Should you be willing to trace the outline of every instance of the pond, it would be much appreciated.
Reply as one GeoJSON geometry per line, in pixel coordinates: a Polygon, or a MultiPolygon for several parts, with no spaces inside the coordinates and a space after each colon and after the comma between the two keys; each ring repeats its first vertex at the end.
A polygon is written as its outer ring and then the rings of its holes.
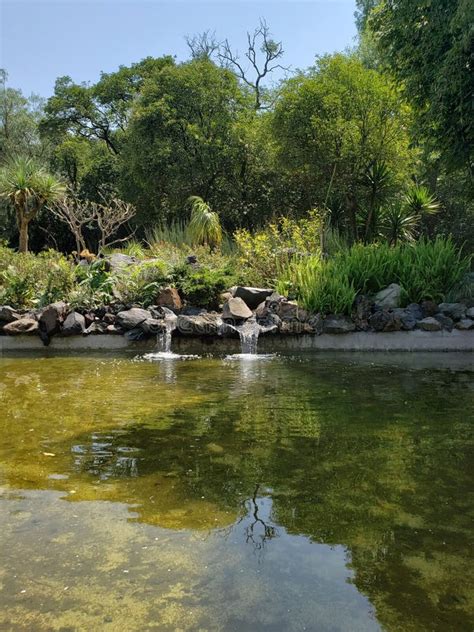
{"type": "Polygon", "coordinates": [[[18,631],[127,630],[248,632],[414,630],[472,631],[474,618],[473,365],[461,354],[395,355],[320,354],[293,356],[146,358],[103,355],[0,357],[0,629],[18,631]]]}

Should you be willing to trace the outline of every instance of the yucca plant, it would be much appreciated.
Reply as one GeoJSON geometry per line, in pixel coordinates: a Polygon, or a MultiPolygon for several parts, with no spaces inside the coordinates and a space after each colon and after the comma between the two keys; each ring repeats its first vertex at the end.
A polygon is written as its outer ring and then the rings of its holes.
{"type": "Polygon", "coordinates": [[[218,247],[222,241],[222,229],[219,217],[217,213],[211,210],[210,206],[199,196],[191,196],[188,200],[191,210],[191,217],[188,226],[188,232],[193,243],[207,245],[212,248],[218,247]]]}
{"type": "Polygon", "coordinates": [[[9,200],[15,210],[19,236],[19,251],[24,253],[28,252],[28,229],[30,221],[34,219],[45,204],[55,202],[65,193],[65,188],[62,183],[31,159],[19,157],[15,159],[0,170],[0,196],[9,200]]]}
{"type": "Polygon", "coordinates": [[[404,242],[413,243],[418,235],[418,229],[423,215],[431,215],[437,213],[440,207],[439,203],[435,197],[431,195],[426,187],[422,185],[414,185],[408,189],[401,201],[395,203],[382,210],[381,218],[381,235],[387,239],[390,245],[395,245],[400,242],[404,242]]]}

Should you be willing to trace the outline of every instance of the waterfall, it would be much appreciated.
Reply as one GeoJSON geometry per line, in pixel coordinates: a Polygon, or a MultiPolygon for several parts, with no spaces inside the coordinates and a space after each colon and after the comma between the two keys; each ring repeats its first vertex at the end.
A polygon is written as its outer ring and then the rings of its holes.
{"type": "Polygon", "coordinates": [[[254,318],[252,318],[239,325],[228,325],[233,329],[238,332],[241,345],[241,354],[250,354],[254,355],[257,353],[258,339],[261,328],[254,318]]]}
{"type": "Polygon", "coordinates": [[[163,322],[164,327],[162,331],[157,334],[157,351],[163,353],[171,353],[172,332],[176,329],[177,325],[177,316],[170,310],[166,309],[165,316],[163,322]]]}

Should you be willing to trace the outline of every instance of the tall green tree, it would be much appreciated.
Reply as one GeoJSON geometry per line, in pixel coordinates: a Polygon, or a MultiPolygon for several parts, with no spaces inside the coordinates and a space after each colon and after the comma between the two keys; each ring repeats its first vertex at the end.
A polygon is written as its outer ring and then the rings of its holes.
{"type": "Polygon", "coordinates": [[[366,231],[360,229],[358,219],[360,215],[367,215],[391,191],[395,192],[403,187],[409,178],[414,160],[409,139],[410,112],[396,89],[388,79],[374,70],[367,69],[357,57],[338,54],[320,58],[314,68],[288,81],[276,105],[273,120],[273,128],[281,165],[300,184],[302,210],[308,210],[316,205],[330,204],[334,213],[339,209],[342,219],[353,239],[361,238],[366,231]]]}

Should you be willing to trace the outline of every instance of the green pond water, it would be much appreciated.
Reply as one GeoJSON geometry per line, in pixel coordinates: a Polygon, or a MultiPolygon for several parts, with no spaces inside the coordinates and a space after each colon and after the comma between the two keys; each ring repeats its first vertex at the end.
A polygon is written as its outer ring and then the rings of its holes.
{"type": "Polygon", "coordinates": [[[170,358],[144,359],[125,355],[29,356],[0,357],[0,629],[16,631],[276,631],[472,631],[474,627],[474,499],[473,478],[474,374],[471,362],[460,354],[399,355],[316,354],[287,357],[170,358]]]}

